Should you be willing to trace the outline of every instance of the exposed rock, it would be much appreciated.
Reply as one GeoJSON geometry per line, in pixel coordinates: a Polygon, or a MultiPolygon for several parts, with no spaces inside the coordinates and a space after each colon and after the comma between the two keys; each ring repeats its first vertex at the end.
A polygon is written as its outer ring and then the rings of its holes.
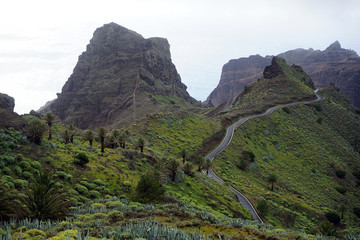
{"type": "Polygon", "coordinates": [[[25,126],[25,122],[24,121],[18,114],[13,111],[15,106],[15,102],[14,98],[2,93],[0,93],[0,128],[7,128],[12,127],[16,129],[20,129],[24,127],[25,126]]]}
{"type": "MultiPolygon", "coordinates": [[[[323,51],[310,49],[296,49],[277,55],[285,59],[288,64],[294,64],[300,66],[312,79],[316,86],[328,86],[331,82],[335,84],[351,103],[360,108],[360,59],[355,51],[343,49],[338,41],[336,41],[323,51]]],[[[205,103],[211,102],[215,107],[224,102],[230,97],[238,94],[243,90],[244,86],[256,80],[262,76],[262,71],[266,65],[270,65],[271,57],[268,56],[264,57],[257,55],[246,58],[242,58],[235,60],[231,60],[224,65],[219,84],[209,96],[205,103]]]]}
{"type": "Polygon", "coordinates": [[[177,96],[188,102],[197,102],[186,92],[186,86],[182,83],[174,65],[171,61],[170,46],[167,40],[163,38],[153,38],[145,39],[139,34],[114,23],[109,23],[96,30],[85,52],[81,54],[72,74],[64,86],[57,99],[40,112],[51,111],[67,123],[71,123],[81,128],[93,128],[110,124],[121,121],[122,124],[128,124],[134,119],[158,111],[157,107],[159,104],[151,95],[177,96]]]}

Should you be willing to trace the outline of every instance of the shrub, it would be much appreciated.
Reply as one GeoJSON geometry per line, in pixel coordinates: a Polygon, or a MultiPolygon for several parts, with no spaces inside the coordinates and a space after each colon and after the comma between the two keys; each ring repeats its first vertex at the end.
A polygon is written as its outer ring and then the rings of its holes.
{"type": "Polygon", "coordinates": [[[37,161],[33,161],[30,163],[32,167],[36,169],[40,169],[41,168],[41,164],[37,161]]]}
{"type": "Polygon", "coordinates": [[[29,184],[28,181],[20,179],[16,179],[14,182],[15,187],[22,190],[23,189],[25,189],[28,185],[29,184]]]}
{"type": "Polygon", "coordinates": [[[314,107],[316,111],[321,112],[322,111],[322,107],[320,105],[316,104],[315,103],[314,107]]]}
{"type": "Polygon", "coordinates": [[[141,176],[140,180],[136,188],[135,193],[135,200],[142,203],[154,202],[158,202],[162,200],[165,192],[165,190],[161,184],[151,175],[150,174],[146,174],[146,175],[141,176]]]}
{"type": "Polygon", "coordinates": [[[360,218],[360,207],[354,207],[353,210],[354,214],[358,217],[360,218]]]}
{"type": "Polygon", "coordinates": [[[344,194],[347,192],[347,189],[343,187],[335,187],[335,188],[339,193],[344,194]]]}
{"type": "Polygon", "coordinates": [[[100,185],[107,185],[100,179],[96,179],[94,182],[95,184],[100,185]]]}
{"type": "Polygon", "coordinates": [[[75,184],[75,190],[80,193],[87,194],[88,193],[88,189],[86,187],[79,184],[75,184]]]}
{"type": "Polygon", "coordinates": [[[107,208],[118,208],[124,205],[120,200],[116,200],[118,201],[110,201],[105,203],[107,208]]]}
{"type": "Polygon", "coordinates": [[[14,170],[17,175],[17,176],[21,176],[22,172],[22,168],[19,166],[15,166],[14,170]]]}
{"type": "Polygon", "coordinates": [[[281,109],[283,110],[283,111],[288,114],[291,113],[290,109],[287,107],[285,107],[281,109]]]}
{"type": "Polygon", "coordinates": [[[251,162],[253,162],[255,160],[255,156],[253,152],[249,151],[243,151],[242,153],[242,157],[247,160],[251,162]]]}
{"type": "Polygon", "coordinates": [[[13,174],[12,173],[11,169],[8,167],[4,167],[3,169],[3,173],[9,175],[13,174]]]}
{"type": "Polygon", "coordinates": [[[360,171],[358,170],[356,171],[354,171],[353,174],[356,178],[360,180],[360,171]]]}
{"type": "Polygon", "coordinates": [[[125,181],[124,180],[123,185],[125,191],[130,191],[131,189],[131,183],[129,181],[125,181]]]}
{"type": "Polygon", "coordinates": [[[83,180],[84,181],[80,181],[80,185],[81,184],[86,187],[90,190],[91,190],[95,189],[96,185],[92,183],[88,183],[87,181],[83,180]]]}
{"type": "Polygon", "coordinates": [[[89,190],[89,196],[90,198],[95,199],[100,198],[100,193],[99,192],[95,190],[91,190],[90,192],[89,190]]]}
{"type": "Polygon", "coordinates": [[[85,153],[78,153],[75,157],[73,162],[78,165],[81,166],[82,166],[89,162],[89,158],[88,157],[85,153]]]}
{"type": "Polygon", "coordinates": [[[29,170],[31,167],[29,162],[23,160],[23,161],[20,162],[20,166],[24,169],[29,170]]]}
{"type": "Polygon", "coordinates": [[[335,174],[336,174],[337,177],[343,179],[345,177],[346,173],[344,170],[336,170],[335,174]]]}
{"type": "Polygon", "coordinates": [[[317,120],[317,123],[322,124],[323,119],[319,117],[317,120]]]}
{"type": "Polygon", "coordinates": [[[121,221],[123,218],[124,217],[122,212],[115,210],[111,211],[108,214],[109,221],[112,222],[121,221]]]}
{"type": "Polygon", "coordinates": [[[330,222],[336,225],[340,223],[340,219],[341,220],[339,215],[335,212],[329,212],[325,214],[325,215],[329,222],[330,222]]]}
{"type": "Polygon", "coordinates": [[[67,173],[63,171],[58,171],[58,173],[57,171],[55,175],[54,173],[54,177],[56,177],[65,181],[67,181],[71,180],[72,176],[73,177],[72,175],[67,173]]]}
{"type": "Polygon", "coordinates": [[[259,212],[262,216],[266,216],[268,212],[269,208],[269,207],[265,199],[261,199],[257,205],[256,207],[259,212]]]}
{"type": "Polygon", "coordinates": [[[31,179],[33,176],[33,174],[27,171],[23,171],[22,176],[27,179],[31,179]]]}

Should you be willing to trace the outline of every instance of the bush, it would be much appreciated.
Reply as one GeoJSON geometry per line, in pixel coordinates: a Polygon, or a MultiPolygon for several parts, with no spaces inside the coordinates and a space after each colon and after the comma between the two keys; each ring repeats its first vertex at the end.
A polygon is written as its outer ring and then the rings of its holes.
{"type": "Polygon", "coordinates": [[[356,171],[354,171],[353,174],[356,178],[360,180],[360,171],[358,170],[356,171]]]}
{"type": "Polygon", "coordinates": [[[358,217],[360,218],[360,207],[354,207],[353,210],[354,214],[358,217]]]}
{"type": "Polygon", "coordinates": [[[73,162],[78,165],[81,166],[82,166],[89,162],[89,158],[88,157],[85,153],[78,153],[75,157],[73,162]]]}
{"type": "Polygon", "coordinates": [[[73,176],[72,175],[67,173],[63,171],[58,171],[58,173],[57,171],[55,175],[54,173],[54,177],[56,177],[65,181],[67,181],[71,180],[73,176]]]}
{"type": "Polygon", "coordinates": [[[336,170],[335,174],[336,174],[337,177],[343,179],[345,177],[346,173],[344,170],[336,170]]]}
{"type": "Polygon", "coordinates": [[[318,118],[317,121],[317,123],[322,124],[323,119],[322,118],[318,118]]]}
{"type": "Polygon", "coordinates": [[[90,190],[91,190],[95,189],[96,185],[92,183],[88,183],[87,181],[80,181],[80,185],[81,184],[90,190]]]}
{"type": "Polygon", "coordinates": [[[33,161],[30,163],[32,167],[36,169],[40,169],[41,168],[41,164],[37,161],[33,161]]]}
{"type": "Polygon", "coordinates": [[[325,214],[325,215],[329,222],[330,222],[336,225],[340,223],[340,219],[341,220],[339,215],[335,212],[329,212],[325,214]]]}
{"type": "Polygon", "coordinates": [[[150,174],[146,174],[146,175],[141,176],[140,180],[136,188],[135,193],[135,201],[142,202],[140,203],[158,202],[162,200],[165,192],[165,190],[161,184],[151,175],[150,174]]]}
{"type": "Polygon", "coordinates": [[[22,168],[19,166],[15,166],[14,170],[17,175],[17,176],[21,176],[22,172],[22,168]]]}
{"type": "Polygon", "coordinates": [[[344,194],[347,192],[347,189],[343,187],[335,187],[335,188],[339,193],[344,194]]]}
{"type": "Polygon", "coordinates": [[[315,103],[314,107],[316,111],[321,112],[322,111],[322,107],[320,105],[316,104],[315,103]]]}
{"type": "Polygon", "coordinates": [[[89,193],[88,192],[88,189],[86,187],[79,184],[75,184],[75,190],[80,193],[85,194],[89,193]]]}
{"type": "Polygon", "coordinates": [[[99,192],[95,190],[91,190],[90,192],[89,190],[89,197],[93,199],[97,199],[100,198],[100,193],[99,192]]]}
{"type": "Polygon", "coordinates": [[[111,211],[108,214],[109,221],[112,222],[121,221],[123,218],[124,217],[122,212],[115,210],[111,211]]]}
{"type": "Polygon", "coordinates": [[[289,114],[290,113],[291,113],[290,109],[287,107],[285,107],[281,109],[284,111],[284,112],[289,114]]]}
{"type": "Polygon", "coordinates": [[[22,176],[27,179],[31,179],[33,176],[33,174],[27,171],[23,171],[22,176]]]}
{"type": "Polygon", "coordinates": [[[13,174],[12,173],[11,169],[8,167],[4,167],[3,169],[3,173],[9,175],[13,174]]]}
{"type": "Polygon", "coordinates": [[[266,216],[268,212],[269,208],[269,207],[265,199],[261,199],[257,205],[256,207],[259,212],[262,216],[266,216]]]}
{"type": "Polygon", "coordinates": [[[25,189],[28,185],[29,184],[28,181],[20,179],[16,179],[14,182],[15,187],[21,190],[25,189]]]}

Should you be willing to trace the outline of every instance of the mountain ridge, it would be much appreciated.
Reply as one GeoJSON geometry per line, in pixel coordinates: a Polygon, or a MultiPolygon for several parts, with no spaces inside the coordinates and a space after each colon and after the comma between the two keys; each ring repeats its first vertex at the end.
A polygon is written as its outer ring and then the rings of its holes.
{"type": "MultiPolygon", "coordinates": [[[[276,56],[284,58],[289,65],[295,64],[301,66],[306,73],[312,78],[316,86],[327,86],[331,83],[335,84],[355,106],[360,107],[360,59],[356,52],[352,50],[343,49],[338,41],[336,41],[323,50],[304,49],[300,48],[282,53],[276,56]]],[[[271,56],[252,55],[252,56],[231,60],[223,66],[221,77],[218,85],[208,97],[204,104],[217,106],[232,96],[239,94],[244,88],[244,86],[262,77],[262,71],[271,61],[271,56]]]]}

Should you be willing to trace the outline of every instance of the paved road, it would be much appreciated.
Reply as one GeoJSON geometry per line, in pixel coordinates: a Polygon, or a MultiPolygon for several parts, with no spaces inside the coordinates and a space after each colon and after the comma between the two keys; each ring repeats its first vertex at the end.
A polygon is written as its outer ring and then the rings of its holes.
{"type": "MultiPolygon", "coordinates": [[[[301,104],[308,104],[316,102],[323,100],[323,97],[317,94],[318,90],[317,88],[314,92],[316,93],[317,99],[309,101],[298,102],[281,105],[273,107],[269,109],[264,113],[256,115],[245,117],[241,119],[227,128],[226,134],[222,141],[218,146],[218,147],[205,157],[207,159],[214,160],[218,154],[225,150],[230,143],[232,139],[234,134],[234,130],[239,126],[251,119],[267,116],[271,114],[275,111],[282,108],[287,107],[293,106],[301,104]]],[[[244,207],[250,211],[253,217],[253,219],[263,223],[262,219],[260,217],[251,203],[246,197],[234,188],[228,184],[228,187],[232,190],[244,207]]],[[[221,183],[226,183],[210,169],[208,175],[215,180],[221,183]]]]}

